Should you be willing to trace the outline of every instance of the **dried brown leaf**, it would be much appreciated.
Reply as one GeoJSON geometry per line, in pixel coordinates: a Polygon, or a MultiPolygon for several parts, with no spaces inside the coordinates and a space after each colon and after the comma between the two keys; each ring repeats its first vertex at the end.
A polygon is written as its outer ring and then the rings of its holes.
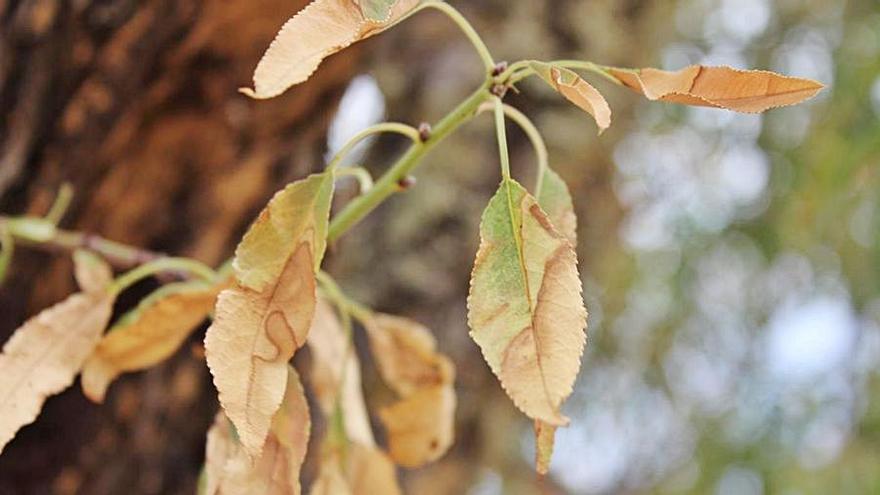
{"type": "Polygon", "coordinates": [[[152,367],[170,357],[186,340],[195,328],[204,321],[214,306],[218,294],[229,283],[213,284],[202,282],[180,282],[163,287],[141,302],[138,307],[119,321],[103,338],[85,365],[82,374],[82,385],[85,395],[95,402],[103,402],[106,391],[111,382],[120,374],[152,367]]]}
{"type": "Polygon", "coordinates": [[[312,328],[309,333],[308,343],[312,356],[311,386],[318,403],[325,417],[333,418],[338,405],[342,413],[342,419],[346,437],[349,441],[373,448],[375,444],[361,387],[361,376],[360,365],[349,336],[340,323],[332,307],[321,299],[317,306],[312,328]]]}
{"type": "Polygon", "coordinates": [[[599,128],[600,134],[611,125],[611,110],[606,100],[598,90],[580,77],[577,73],[566,68],[542,62],[534,61],[529,64],[541,78],[568,100],[591,115],[599,128]]]}
{"type": "Polygon", "coordinates": [[[286,22],[260,61],[254,73],[254,89],[242,88],[243,93],[254,98],[263,99],[277,96],[292,86],[308,79],[318,67],[323,59],[359,41],[386,30],[401,20],[418,5],[419,0],[397,0],[381,2],[374,0],[364,0],[357,2],[350,0],[315,0],[286,22]],[[385,2],[384,6],[376,5],[385,2]]]}
{"type": "Polygon", "coordinates": [[[653,100],[659,100],[690,105],[715,107],[746,113],[759,113],[773,108],[793,105],[814,97],[824,86],[816,81],[780,75],[769,71],[735,69],[728,67],[719,67],[692,65],[677,71],[667,71],[650,68],[633,70],[612,68],[607,71],[627,86],[653,100]]]}
{"type": "Polygon", "coordinates": [[[384,381],[401,396],[401,400],[381,410],[380,415],[388,437],[390,454],[395,463],[408,467],[417,467],[433,461],[442,456],[453,443],[456,399],[453,387],[454,367],[451,361],[436,350],[436,342],[430,331],[418,323],[409,319],[382,314],[376,314],[365,320],[371,350],[384,381]]]}
{"type": "Polygon", "coordinates": [[[85,258],[79,257],[76,270],[77,276],[88,292],[78,293],[36,315],[18,328],[4,346],[0,359],[0,427],[0,453],[21,427],[35,421],[46,398],[69,387],[98,342],[111,317],[115,293],[109,290],[110,269],[97,258],[88,258],[88,265],[82,266],[85,258]]]}

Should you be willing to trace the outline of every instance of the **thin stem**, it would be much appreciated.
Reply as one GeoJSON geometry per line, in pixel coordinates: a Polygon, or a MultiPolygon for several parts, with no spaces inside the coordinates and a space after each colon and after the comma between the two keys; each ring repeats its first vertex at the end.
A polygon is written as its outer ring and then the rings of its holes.
{"type": "Polygon", "coordinates": [[[362,195],[372,189],[374,183],[369,171],[362,167],[346,167],[338,170],[336,173],[336,178],[349,177],[353,177],[358,181],[360,192],[362,195]]]}
{"type": "Polygon", "coordinates": [[[335,170],[348,154],[362,141],[374,135],[384,133],[395,133],[403,135],[407,137],[412,141],[417,143],[420,139],[418,130],[408,125],[400,123],[392,123],[388,122],[375,125],[367,128],[361,131],[354,136],[336,153],[334,157],[327,166],[327,170],[335,170]]]}
{"type": "Polygon", "coordinates": [[[116,293],[121,292],[144,278],[160,273],[173,272],[185,272],[196,276],[208,281],[213,281],[216,277],[216,272],[209,267],[195,260],[184,258],[165,257],[150,261],[139,266],[127,272],[116,279],[113,284],[111,289],[116,293]]]}
{"type": "Polygon", "coordinates": [[[28,245],[45,250],[54,250],[73,251],[77,249],[84,249],[92,251],[100,255],[119,268],[129,268],[165,256],[162,254],[112,241],[96,235],[55,228],[44,218],[18,217],[12,218],[0,216],[0,230],[7,229],[10,235],[16,240],[28,245]],[[38,226],[40,231],[36,237],[33,231],[38,226]]]}
{"type": "Polygon", "coordinates": [[[68,183],[64,183],[61,187],[55,201],[44,218],[49,221],[54,225],[58,225],[69,207],[73,196],[73,187],[68,183]]]}
{"type": "Polygon", "coordinates": [[[539,131],[535,125],[527,116],[517,109],[509,105],[505,104],[503,108],[505,115],[517,124],[528,137],[535,151],[538,165],[537,170],[537,177],[535,189],[536,196],[540,194],[544,173],[549,168],[548,150],[545,142],[539,131]]]}
{"type": "Polygon", "coordinates": [[[399,182],[417,166],[427,153],[446,137],[474,116],[481,103],[489,99],[492,95],[487,91],[492,82],[491,78],[436,124],[427,140],[414,143],[382,177],[378,180],[370,191],[355,198],[342,209],[331,221],[328,233],[328,242],[332,243],[372,211],[387,198],[401,189],[399,182]]]}
{"type": "MultiPolygon", "coordinates": [[[[554,60],[546,63],[566,68],[578,70],[586,70],[594,73],[618,85],[622,85],[621,81],[607,71],[608,67],[596,64],[590,61],[568,60],[554,60]]],[[[530,60],[523,60],[512,64],[503,73],[496,77],[497,81],[502,82],[508,85],[513,85],[528,77],[535,75],[535,71],[530,67],[530,60]]]]}
{"type": "Polygon", "coordinates": [[[608,72],[609,67],[600,65],[589,61],[569,60],[560,60],[552,62],[553,64],[572,69],[580,69],[589,71],[601,76],[618,85],[622,85],[622,82],[617,78],[608,72]]]}
{"type": "Polygon", "coordinates": [[[6,274],[14,253],[14,240],[8,229],[0,226],[0,284],[2,284],[5,279],[6,274]]]}
{"type": "Polygon", "coordinates": [[[505,115],[502,100],[496,96],[494,101],[495,107],[494,111],[495,117],[496,136],[498,141],[502,176],[505,179],[511,179],[509,154],[507,141],[506,130],[505,115]]]}
{"type": "Polygon", "coordinates": [[[469,22],[457,9],[443,1],[429,0],[418,7],[413,13],[428,8],[432,8],[444,13],[463,31],[477,52],[488,72],[492,72],[495,67],[494,59],[480,36],[469,22]]]}

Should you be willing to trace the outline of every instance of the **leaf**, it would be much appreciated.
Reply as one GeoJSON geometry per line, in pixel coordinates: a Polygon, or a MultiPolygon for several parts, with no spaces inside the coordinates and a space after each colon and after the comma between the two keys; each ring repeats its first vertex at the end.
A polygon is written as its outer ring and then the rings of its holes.
{"type": "Polygon", "coordinates": [[[545,171],[536,189],[536,199],[541,208],[547,215],[551,223],[559,233],[569,240],[573,247],[577,247],[577,218],[575,214],[571,195],[566,184],[557,173],[548,167],[545,171]]]}
{"type": "Polygon", "coordinates": [[[0,453],[21,427],[35,421],[47,397],[63,390],[72,384],[76,375],[98,342],[112,314],[115,293],[109,290],[110,278],[110,268],[98,261],[87,266],[77,266],[76,272],[87,291],[72,295],[65,300],[41,312],[18,328],[4,346],[0,359],[0,427],[0,453]],[[102,287],[97,285],[102,279],[105,283],[102,287]]]}
{"type": "Polygon", "coordinates": [[[254,75],[254,89],[242,88],[242,92],[253,98],[264,99],[277,96],[292,86],[307,80],[319,66],[323,59],[346,48],[352,44],[388,29],[401,20],[419,4],[419,0],[362,0],[358,2],[351,0],[315,0],[285,23],[257,66],[254,75]]]}
{"type": "Polygon", "coordinates": [[[549,467],[554,447],[555,439],[556,426],[549,425],[540,421],[535,421],[534,425],[536,444],[536,471],[541,475],[546,475],[549,471],[549,467]]]}
{"type": "Polygon", "coordinates": [[[772,108],[794,105],[815,96],[825,86],[813,80],[785,76],[767,71],[734,69],[729,67],[718,67],[693,65],[674,72],[648,68],[634,70],[609,68],[608,72],[634,91],[641,93],[651,100],[659,100],[690,105],[715,107],[746,113],[760,113],[772,108]]]}
{"type": "Polygon", "coordinates": [[[113,276],[112,272],[108,264],[95,254],[91,252],[83,250],[76,250],[73,255],[75,276],[78,284],[86,293],[99,292],[104,292],[112,282],[113,276]]]}
{"type": "Polygon", "coordinates": [[[106,391],[111,382],[122,373],[145,369],[160,363],[175,353],[195,328],[204,321],[214,306],[218,294],[228,283],[212,284],[198,281],[173,283],[161,288],[142,301],[137,308],[126,315],[105,335],[84,367],[81,380],[84,394],[95,402],[103,402],[106,391]]]}
{"type": "Polygon", "coordinates": [[[454,423],[456,399],[452,384],[448,383],[421,389],[390,406],[381,409],[379,414],[387,433],[389,444],[389,452],[393,460],[401,466],[412,468],[419,467],[438,459],[446,453],[454,441],[454,423]]]}
{"type": "Polygon", "coordinates": [[[567,99],[592,116],[599,128],[600,134],[611,125],[611,111],[607,102],[598,90],[583,79],[576,73],[566,68],[532,60],[529,65],[548,84],[567,99]]]}
{"type": "Polygon", "coordinates": [[[205,493],[212,495],[220,494],[227,495],[298,495],[301,491],[299,479],[300,471],[305,458],[311,427],[307,402],[299,376],[292,367],[288,367],[288,382],[283,402],[273,419],[272,425],[263,453],[252,465],[248,456],[237,442],[234,427],[222,412],[218,413],[217,419],[208,434],[205,471],[205,493]]]}
{"type": "Polygon", "coordinates": [[[390,455],[395,462],[405,467],[418,467],[435,460],[442,456],[453,443],[456,399],[453,387],[454,367],[451,360],[436,351],[436,342],[429,330],[414,321],[404,318],[381,314],[374,314],[364,321],[372,352],[384,381],[403,398],[399,401],[379,412],[388,436],[390,455]]]}
{"type": "Polygon", "coordinates": [[[569,241],[556,230],[535,200],[513,179],[505,179],[483,214],[480,230],[481,240],[472,275],[468,304],[471,335],[480,347],[486,360],[517,407],[530,417],[552,425],[565,425],[569,420],[560,414],[561,403],[569,396],[578,371],[585,342],[586,313],[583,303],[575,253],[569,241]]]}
{"type": "Polygon", "coordinates": [[[334,179],[330,172],[314,175],[290,185],[274,196],[239,244],[233,264],[237,285],[220,293],[217,301],[214,320],[205,337],[206,356],[223,409],[235,426],[245,450],[252,459],[259,457],[274,414],[280,406],[287,380],[287,364],[296,350],[304,344],[315,311],[316,297],[315,268],[319,266],[326,246],[326,234],[334,179]]]}
{"type": "Polygon", "coordinates": [[[402,493],[397,481],[394,465],[387,456],[379,450],[352,443],[345,453],[345,461],[341,452],[334,450],[325,455],[321,462],[318,476],[309,491],[310,495],[370,495],[374,494],[389,495],[398,495],[402,493]]]}
{"type": "Polygon", "coordinates": [[[319,300],[316,310],[313,325],[308,337],[308,345],[313,357],[311,374],[312,388],[324,416],[332,421],[337,411],[337,406],[341,410],[343,427],[347,440],[369,447],[374,447],[375,443],[368,416],[361,387],[360,365],[349,337],[337,318],[332,308],[324,300],[319,300]]]}

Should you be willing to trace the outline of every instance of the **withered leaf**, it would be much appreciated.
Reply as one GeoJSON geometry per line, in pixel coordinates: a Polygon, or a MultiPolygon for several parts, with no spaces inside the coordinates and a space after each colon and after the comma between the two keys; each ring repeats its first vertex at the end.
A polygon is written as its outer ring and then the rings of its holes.
{"type": "Polygon", "coordinates": [[[111,317],[115,295],[109,288],[111,273],[109,267],[96,257],[88,257],[88,266],[81,265],[87,259],[81,256],[77,260],[76,274],[85,291],[73,295],[33,317],[18,328],[4,346],[0,359],[0,428],[0,453],[21,427],[35,421],[46,398],[69,387],[98,342],[111,317]]]}
{"type": "Polygon", "coordinates": [[[218,298],[214,318],[205,338],[206,356],[223,409],[235,426],[245,450],[252,460],[259,457],[273,417],[281,403],[287,381],[287,364],[296,350],[304,344],[315,311],[316,297],[315,270],[323,257],[334,178],[331,172],[313,175],[290,185],[273,197],[238,246],[233,264],[236,277],[235,287],[222,291],[218,298]]]}
{"type": "Polygon", "coordinates": [[[577,218],[575,214],[572,198],[567,185],[557,173],[548,167],[544,171],[536,189],[535,197],[542,210],[546,213],[552,224],[561,234],[571,242],[572,246],[577,246],[577,218]]]}
{"type": "Polygon", "coordinates": [[[824,86],[816,81],[780,75],[769,71],[751,70],[740,70],[727,67],[692,65],[677,71],[667,71],[649,68],[635,70],[611,68],[607,71],[625,85],[651,99],[691,105],[715,107],[746,113],[760,113],[772,108],[794,105],[815,96],[824,86]]]}
{"type": "Polygon", "coordinates": [[[555,434],[557,427],[552,425],[547,424],[540,421],[534,421],[534,427],[536,450],[536,470],[539,474],[544,475],[548,473],[555,442],[555,434]]]}
{"type": "Polygon", "coordinates": [[[343,425],[347,440],[371,448],[376,446],[362,392],[360,365],[349,337],[340,323],[332,307],[322,300],[318,301],[313,324],[308,336],[308,343],[312,356],[311,384],[318,403],[325,417],[333,418],[338,408],[341,412],[343,425]]]}
{"type": "Polygon", "coordinates": [[[390,455],[397,464],[408,467],[417,467],[433,461],[442,456],[453,443],[456,399],[453,387],[454,377],[454,367],[451,361],[436,350],[436,342],[430,331],[418,323],[409,319],[382,314],[374,314],[364,321],[369,338],[371,350],[384,381],[402,397],[399,401],[380,410],[380,416],[388,436],[390,455]]]}
{"type": "Polygon", "coordinates": [[[419,0],[315,0],[286,22],[260,61],[254,73],[254,89],[242,88],[243,92],[249,96],[260,99],[271,98],[282,93],[290,87],[308,79],[318,67],[323,59],[359,41],[386,30],[401,20],[419,4],[419,0]]]}
{"type": "Polygon", "coordinates": [[[146,298],[133,310],[121,318],[102,339],[84,366],[81,380],[84,394],[95,402],[103,402],[106,391],[111,382],[122,373],[146,369],[163,361],[177,351],[196,327],[204,321],[213,308],[218,294],[228,283],[211,283],[196,281],[173,283],[162,287],[146,298]]]}
{"type": "Polygon", "coordinates": [[[606,100],[597,89],[584,80],[576,73],[566,68],[542,62],[532,61],[529,65],[542,79],[572,103],[592,115],[601,133],[611,125],[611,110],[606,100]]]}
{"type": "Polygon", "coordinates": [[[345,461],[340,451],[332,451],[324,455],[321,464],[318,477],[309,491],[310,495],[368,495],[372,494],[393,495],[400,495],[402,492],[397,481],[394,464],[382,451],[352,442],[346,450],[345,461]]]}
{"type": "Polygon", "coordinates": [[[275,416],[262,454],[253,464],[236,439],[234,427],[222,412],[218,413],[215,423],[209,432],[206,450],[205,479],[205,493],[211,495],[298,495],[301,491],[299,479],[300,470],[306,454],[310,431],[309,411],[303,388],[298,375],[293,368],[289,367],[288,383],[283,402],[275,416]]]}
{"type": "Polygon", "coordinates": [[[575,253],[570,242],[555,229],[534,198],[512,179],[505,179],[484,212],[480,227],[481,241],[472,274],[468,305],[468,318],[472,337],[480,347],[488,364],[518,408],[531,418],[555,426],[565,425],[569,421],[560,412],[561,403],[571,394],[585,344],[586,313],[583,303],[575,253]]]}

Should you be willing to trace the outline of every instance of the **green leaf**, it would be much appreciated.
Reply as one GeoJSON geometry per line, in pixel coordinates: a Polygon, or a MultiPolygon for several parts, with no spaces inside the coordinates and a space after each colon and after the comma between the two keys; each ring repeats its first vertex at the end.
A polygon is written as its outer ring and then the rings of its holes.
{"type": "Polygon", "coordinates": [[[383,22],[387,21],[391,14],[391,9],[399,0],[360,0],[359,4],[363,15],[366,19],[375,22],[383,22]]]}
{"type": "Polygon", "coordinates": [[[551,426],[565,425],[569,421],[560,412],[561,403],[571,394],[585,344],[586,313],[583,303],[575,253],[569,240],[555,228],[535,199],[513,179],[505,179],[484,212],[480,228],[481,241],[473,269],[468,304],[468,318],[472,337],[480,347],[487,362],[516,406],[531,418],[551,426]]]}

